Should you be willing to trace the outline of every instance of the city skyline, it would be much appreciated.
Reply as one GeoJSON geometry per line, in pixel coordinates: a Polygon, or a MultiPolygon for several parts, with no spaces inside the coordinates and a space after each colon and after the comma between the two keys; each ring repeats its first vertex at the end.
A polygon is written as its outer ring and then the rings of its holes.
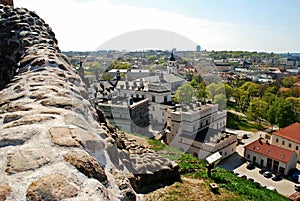
{"type": "Polygon", "coordinates": [[[208,51],[215,50],[237,50],[267,52],[278,52],[282,53],[291,52],[299,52],[300,43],[298,35],[300,31],[299,21],[300,15],[297,11],[300,2],[293,0],[284,1],[280,0],[270,2],[266,0],[258,1],[250,1],[236,0],[222,1],[218,0],[210,1],[198,1],[194,0],[182,1],[177,0],[173,1],[168,0],[164,1],[155,0],[151,1],[123,0],[74,0],[54,1],[46,0],[42,1],[34,0],[18,0],[14,2],[15,7],[25,7],[36,12],[41,17],[52,27],[58,39],[60,48],[65,51],[91,51],[96,49],[106,42],[125,33],[139,30],[152,29],[169,31],[184,36],[208,51]]]}

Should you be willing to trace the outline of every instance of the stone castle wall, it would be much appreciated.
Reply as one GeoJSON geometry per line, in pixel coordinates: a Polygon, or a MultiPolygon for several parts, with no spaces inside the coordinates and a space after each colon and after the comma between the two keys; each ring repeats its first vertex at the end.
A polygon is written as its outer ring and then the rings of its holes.
{"type": "Polygon", "coordinates": [[[0,5],[0,74],[1,78],[0,99],[0,200],[108,200],[136,200],[143,199],[135,193],[142,192],[145,187],[166,181],[171,182],[179,178],[178,167],[175,163],[159,156],[143,146],[128,138],[127,134],[118,132],[109,126],[101,111],[96,111],[87,100],[87,93],[85,85],[76,71],[71,65],[67,57],[61,53],[54,33],[49,26],[35,13],[26,9],[0,5]]]}

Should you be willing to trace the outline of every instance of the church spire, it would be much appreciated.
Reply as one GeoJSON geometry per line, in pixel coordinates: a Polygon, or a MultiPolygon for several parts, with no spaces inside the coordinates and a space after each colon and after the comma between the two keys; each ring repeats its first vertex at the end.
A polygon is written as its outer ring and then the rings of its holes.
{"type": "Polygon", "coordinates": [[[176,61],[174,53],[174,50],[172,50],[170,59],[168,60],[171,61],[176,61]]]}

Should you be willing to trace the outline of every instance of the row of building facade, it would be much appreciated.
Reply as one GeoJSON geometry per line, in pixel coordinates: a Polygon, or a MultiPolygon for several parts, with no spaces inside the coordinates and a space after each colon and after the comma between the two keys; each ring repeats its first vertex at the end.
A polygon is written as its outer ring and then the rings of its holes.
{"type": "Polygon", "coordinates": [[[190,153],[199,158],[203,159],[212,154],[218,152],[225,158],[236,152],[237,138],[235,134],[225,132],[226,122],[226,111],[219,111],[216,104],[197,103],[183,104],[176,104],[172,101],[172,97],[180,86],[184,85],[187,81],[181,76],[177,72],[176,62],[173,53],[172,55],[165,72],[161,72],[155,75],[147,76],[142,76],[143,72],[136,78],[131,70],[126,72],[137,79],[130,80],[122,80],[117,76],[120,72],[113,70],[117,79],[110,81],[101,81],[97,91],[96,105],[103,111],[112,124],[124,130],[152,137],[153,132],[160,132],[163,138],[166,143],[183,151],[190,153]]]}
{"type": "Polygon", "coordinates": [[[249,144],[244,147],[244,156],[247,160],[252,162],[259,166],[264,167],[274,172],[278,172],[284,175],[288,175],[291,170],[295,169],[297,164],[300,160],[300,123],[297,122],[293,124],[275,132],[272,135],[270,141],[264,140],[262,138],[249,144]]]}

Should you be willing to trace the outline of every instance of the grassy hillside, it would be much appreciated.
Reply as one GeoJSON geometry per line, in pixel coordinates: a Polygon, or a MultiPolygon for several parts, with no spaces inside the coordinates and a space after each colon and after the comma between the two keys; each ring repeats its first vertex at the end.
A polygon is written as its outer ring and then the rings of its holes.
{"type": "Polygon", "coordinates": [[[206,162],[195,157],[189,154],[183,153],[158,141],[152,139],[148,139],[149,146],[159,154],[176,161],[179,164],[182,182],[177,182],[170,186],[165,187],[148,194],[147,197],[149,200],[158,201],[162,200],[173,201],[178,201],[205,200],[209,201],[213,200],[220,201],[238,201],[242,200],[265,201],[275,201],[288,200],[287,198],[277,193],[260,186],[260,184],[246,180],[247,179],[240,178],[226,170],[218,167],[214,169],[210,178],[207,176],[206,162]],[[210,190],[209,183],[217,183],[219,187],[219,191],[214,193],[210,190]]]}

